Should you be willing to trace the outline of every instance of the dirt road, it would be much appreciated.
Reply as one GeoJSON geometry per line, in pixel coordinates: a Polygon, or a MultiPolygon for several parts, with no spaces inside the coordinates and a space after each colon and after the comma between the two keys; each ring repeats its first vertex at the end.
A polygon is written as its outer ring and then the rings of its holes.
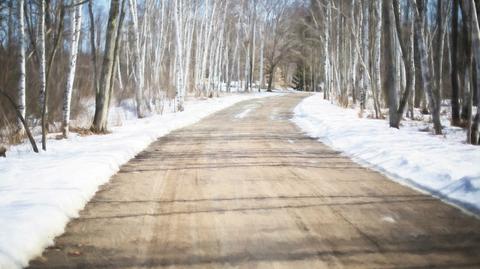
{"type": "Polygon", "coordinates": [[[292,108],[305,96],[299,95],[284,96],[243,102],[213,115],[196,124],[174,132],[160,139],[124,166],[96,195],[82,212],[80,217],[69,224],[65,234],[56,239],[56,245],[46,250],[43,256],[31,262],[31,268],[342,268],[480,268],[480,221],[436,199],[395,183],[376,172],[363,168],[324,145],[303,135],[290,120],[292,108]]]}

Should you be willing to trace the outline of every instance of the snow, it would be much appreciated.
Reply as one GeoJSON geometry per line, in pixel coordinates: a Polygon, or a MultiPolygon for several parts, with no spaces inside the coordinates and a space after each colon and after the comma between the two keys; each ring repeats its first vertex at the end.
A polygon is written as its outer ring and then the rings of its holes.
{"type": "Polygon", "coordinates": [[[396,221],[393,217],[389,216],[384,216],[382,219],[382,221],[390,223],[396,223],[396,221]]]}
{"type": "Polygon", "coordinates": [[[7,154],[7,158],[0,158],[0,268],[20,268],[27,265],[30,259],[40,254],[44,248],[52,244],[54,238],[64,232],[64,227],[71,218],[77,217],[79,212],[94,195],[99,186],[108,182],[110,177],[116,173],[121,165],[125,163],[159,137],[165,135],[171,131],[194,123],[215,112],[244,100],[278,95],[280,93],[258,93],[246,95],[234,95],[220,98],[187,102],[184,112],[153,116],[148,118],[124,121],[122,126],[112,128],[112,134],[81,137],[73,134],[68,140],[59,140],[49,139],[48,144],[48,151],[40,154],[32,153],[28,144],[11,147],[7,154]]]}
{"type": "Polygon", "coordinates": [[[235,116],[236,119],[242,119],[246,117],[251,111],[252,109],[250,108],[248,108],[246,109],[240,113],[239,113],[236,115],[235,116]]]}
{"type": "Polygon", "coordinates": [[[480,212],[480,147],[462,143],[459,138],[460,134],[465,139],[464,133],[452,127],[446,127],[447,136],[435,136],[428,132],[421,132],[418,126],[422,126],[426,123],[405,122],[401,129],[389,128],[387,121],[363,118],[359,118],[357,110],[341,108],[323,99],[321,95],[317,94],[304,99],[294,110],[295,115],[293,120],[304,132],[335,149],[343,152],[357,162],[381,172],[398,182],[431,194],[447,202],[474,213],[480,212]]]}

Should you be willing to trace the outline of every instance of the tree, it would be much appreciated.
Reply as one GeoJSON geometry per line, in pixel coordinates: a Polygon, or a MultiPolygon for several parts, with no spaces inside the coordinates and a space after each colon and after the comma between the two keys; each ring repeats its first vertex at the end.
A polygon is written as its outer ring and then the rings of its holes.
{"type": "Polygon", "coordinates": [[[420,60],[421,79],[422,85],[425,91],[428,98],[428,103],[430,112],[432,116],[434,127],[435,134],[442,134],[442,128],[440,120],[439,108],[440,104],[438,104],[433,92],[432,85],[431,73],[429,64],[425,41],[424,34],[422,30],[424,24],[425,18],[425,11],[422,3],[418,4],[416,0],[411,0],[415,15],[415,38],[417,41],[417,49],[419,54],[420,60]]]}
{"type": "MultiPolygon", "coordinates": [[[[376,118],[380,118],[380,113],[381,115],[379,100],[379,95],[381,91],[381,54],[382,20],[382,1],[375,1],[374,6],[376,17],[376,21],[374,35],[374,51],[373,55],[374,59],[374,71],[373,69],[374,79],[373,88],[372,90],[374,102],[374,107],[376,115],[375,114],[376,118]]],[[[390,10],[391,8],[391,4],[389,0],[384,4],[388,4],[390,10]]],[[[389,19],[390,26],[394,24],[390,22],[392,19],[389,19]]],[[[395,50],[393,50],[394,53],[389,55],[396,55],[395,50]]],[[[386,29],[386,31],[392,31],[392,29],[386,29]]],[[[393,102],[396,104],[396,100],[393,102]]]]}
{"type": "Polygon", "coordinates": [[[40,98],[41,111],[42,141],[42,149],[46,151],[46,136],[48,131],[47,128],[48,98],[46,85],[47,81],[46,70],[46,62],[45,29],[45,0],[40,0],[39,31],[38,37],[39,49],[39,66],[40,98]]]}
{"type": "Polygon", "coordinates": [[[32,134],[31,133],[26,121],[21,112],[18,106],[12,98],[2,90],[0,90],[0,96],[6,98],[8,102],[13,108],[16,113],[16,115],[23,126],[23,130],[25,130],[25,131],[34,151],[34,152],[39,153],[38,148],[32,134]]]}
{"type": "Polygon", "coordinates": [[[402,34],[402,30],[400,18],[400,4],[398,0],[393,0],[393,7],[394,17],[390,19],[395,21],[395,30],[397,39],[400,45],[401,52],[403,60],[405,67],[405,77],[406,83],[404,92],[397,107],[389,106],[393,114],[394,107],[397,115],[390,119],[390,127],[399,128],[400,123],[402,119],[405,109],[414,89],[415,83],[415,74],[414,51],[414,23],[409,21],[409,14],[410,12],[408,3],[407,3],[405,12],[407,19],[408,24],[406,39],[402,34]]]}
{"type": "MultiPolygon", "coordinates": [[[[477,75],[474,82],[477,86],[477,89],[480,89],[480,31],[478,18],[477,13],[476,6],[473,0],[471,0],[470,3],[471,7],[472,19],[472,25],[473,31],[472,33],[473,49],[475,57],[475,66],[477,75]]],[[[476,145],[480,144],[480,94],[477,93],[477,97],[476,101],[477,111],[473,123],[471,127],[471,143],[476,145]]]]}
{"type": "Polygon", "coordinates": [[[470,1],[466,0],[462,0],[460,4],[461,9],[462,13],[463,27],[463,31],[465,50],[464,56],[465,58],[463,80],[464,78],[463,87],[462,110],[461,117],[467,129],[467,143],[471,143],[472,134],[471,130],[472,122],[472,111],[473,83],[472,65],[473,61],[472,44],[472,10],[470,6],[470,1]]]}
{"type": "Polygon", "coordinates": [[[276,66],[286,57],[288,52],[294,47],[294,41],[289,32],[287,21],[288,16],[286,8],[286,1],[280,1],[278,2],[272,3],[271,10],[271,19],[267,23],[271,33],[266,40],[268,52],[266,57],[267,67],[267,74],[268,79],[267,86],[267,91],[272,91],[276,66]]]}
{"type": "MultiPolygon", "coordinates": [[[[26,59],[25,52],[26,48],[24,18],[24,0],[19,0],[17,5],[18,11],[18,25],[19,43],[18,63],[19,67],[18,90],[18,109],[21,115],[25,120],[26,116],[26,59]]],[[[22,121],[17,121],[18,128],[18,132],[22,133],[23,127],[22,121]]]]}
{"type": "Polygon", "coordinates": [[[96,94],[95,104],[95,111],[94,120],[91,129],[93,132],[100,133],[105,133],[107,130],[108,116],[111,94],[111,85],[113,82],[114,72],[114,59],[116,56],[116,41],[120,26],[120,12],[121,14],[120,4],[125,5],[122,3],[126,0],[111,0],[110,8],[105,44],[105,50],[102,67],[99,80],[99,88],[96,94]]]}
{"type": "Polygon", "coordinates": [[[144,117],[144,110],[142,102],[143,98],[144,84],[144,74],[142,71],[143,63],[143,59],[140,55],[140,49],[139,26],[139,19],[137,9],[137,0],[129,0],[130,13],[132,21],[133,31],[132,35],[133,39],[134,51],[133,55],[134,75],[135,85],[134,93],[135,91],[136,108],[138,117],[144,117]]]}
{"type": "Polygon", "coordinates": [[[459,80],[458,57],[458,22],[459,0],[453,0],[454,5],[453,7],[451,33],[452,31],[451,43],[452,41],[451,50],[451,82],[452,86],[451,99],[451,103],[452,117],[451,124],[455,126],[461,126],[460,114],[459,93],[459,80]]]}
{"type": "Polygon", "coordinates": [[[387,60],[386,64],[387,68],[387,75],[385,81],[385,86],[388,90],[388,95],[389,117],[390,127],[399,128],[396,125],[398,121],[397,118],[398,117],[397,110],[398,101],[397,96],[397,85],[396,81],[397,77],[397,66],[395,61],[396,49],[396,45],[394,31],[393,26],[394,28],[393,20],[394,22],[394,17],[392,9],[392,2],[389,0],[384,0],[383,7],[384,26],[385,32],[384,38],[385,42],[385,53],[387,60]]]}
{"type": "Polygon", "coordinates": [[[63,112],[62,127],[62,131],[64,138],[67,138],[69,134],[69,128],[71,109],[71,100],[73,88],[75,77],[78,48],[81,30],[82,10],[82,4],[74,0],[72,2],[73,6],[71,10],[71,33],[69,63],[68,70],[67,81],[64,93],[63,112]]]}

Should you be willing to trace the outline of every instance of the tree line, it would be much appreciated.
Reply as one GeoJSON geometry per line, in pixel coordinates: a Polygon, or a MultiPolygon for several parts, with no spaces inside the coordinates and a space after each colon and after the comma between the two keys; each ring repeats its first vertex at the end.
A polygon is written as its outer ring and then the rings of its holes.
{"type": "Polygon", "coordinates": [[[480,85],[480,34],[478,18],[480,1],[470,0],[385,0],[373,1],[351,0],[310,0],[300,35],[305,40],[298,65],[299,73],[307,78],[296,80],[306,84],[305,89],[323,90],[325,98],[338,101],[343,107],[358,103],[361,117],[367,107],[374,111],[374,118],[388,117],[390,127],[400,128],[403,117],[414,117],[414,109],[420,109],[423,114],[430,114],[434,133],[438,135],[442,134],[441,113],[451,112],[451,125],[467,129],[466,143],[480,144],[480,109],[473,115],[472,107],[479,107],[480,99],[478,92],[480,85]],[[389,109],[385,114],[381,109],[389,109]]]}
{"type": "Polygon", "coordinates": [[[468,0],[381,0],[377,1],[349,0],[115,0],[108,1],[82,0],[0,0],[0,61],[3,71],[0,77],[0,143],[20,141],[27,135],[34,144],[30,129],[42,135],[42,148],[46,150],[48,132],[60,132],[66,138],[72,128],[71,121],[93,110],[87,129],[95,134],[108,132],[109,109],[123,101],[132,101],[138,118],[160,113],[171,103],[176,111],[183,111],[186,95],[213,97],[232,89],[243,91],[272,90],[276,82],[294,86],[300,90],[323,92],[324,98],[337,102],[343,106],[358,105],[360,117],[372,109],[374,119],[387,117],[391,127],[400,128],[404,117],[413,118],[417,110],[430,115],[434,134],[442,134],[441,115],[447,108],[451,114],[451,124],[467,129],[467,143],[479,144],[480,111],[472,109],[479,104],[480,60],[478,1],[468,0]]]}
{"type": "Polygon", "coordinates": [[[185,98],[188,94],[207,97],[218,96],[221,91],[229,91],[233,88],[248,92],[264,88],[272,90],[276,70],[287,51],[293,46],[288,34],[288,19],[299,2],[288,0],[273,1],[267,0],[115,0],[107,1],[107,6],[93,0],[25,0],[11,1],[5,0],[0,2],[0,60],[5,71],[0,80],[0,90],[4,98],[0,98],[1,111],[0,122],[2,139],[22,139],[30,127],[41,128],[43,150],[47,149],[47,133],[60,130],[64,138],[68,137],[72,118],[85,113],[87,100],[94,100],[94,112],[89,130],[94,133],[107,133],[109,108],[123,100],[133,99],[137,116],[142,117],[162,111],[166,102],[173,102],[176,111],[183,111],[185,98]]]}

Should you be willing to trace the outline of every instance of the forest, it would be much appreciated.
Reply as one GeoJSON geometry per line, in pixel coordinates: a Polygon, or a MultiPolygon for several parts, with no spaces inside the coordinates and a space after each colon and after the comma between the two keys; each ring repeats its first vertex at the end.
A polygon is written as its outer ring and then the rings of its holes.
{"type": "Polygon", "coordinates": [[[158,0],[3,0],[0,4],[0,59],[2,71],[0,78],[0,144],[16,144],[28,137],[36,150],[35,137],[41,135],[41,148],[46,151],[48,133],[61,133],[61,137],[68,138],[70,130],[83,133],[105,133],[109,131],[109,109],[130,103],[138,119],[170,110],[182,111],[187,97],[211,98],[230,91],[241,92],[270,91],[279,87],[292,87],[300,91],[322,92],[325,98],[342,106],[357,108],[360,116],[388,120],[390,127],[401,128],[404,118],[416,118],[416,112],[429,116],[433,134],[442,135],[442,115],[448,115],[451,125],[466,129],[465,143],[479,144],[480,110],[476,109],[480,101],[480,34],[478,18],[479,1],[470,0],[394,0],[372,1],[348,0],[158,0]]]}
{"type": "Polygon", "coordinates": [[[480,29],[478,0],[0,0],[0,269],[37,268],[418,268],[480,268],[480,29]]]}

